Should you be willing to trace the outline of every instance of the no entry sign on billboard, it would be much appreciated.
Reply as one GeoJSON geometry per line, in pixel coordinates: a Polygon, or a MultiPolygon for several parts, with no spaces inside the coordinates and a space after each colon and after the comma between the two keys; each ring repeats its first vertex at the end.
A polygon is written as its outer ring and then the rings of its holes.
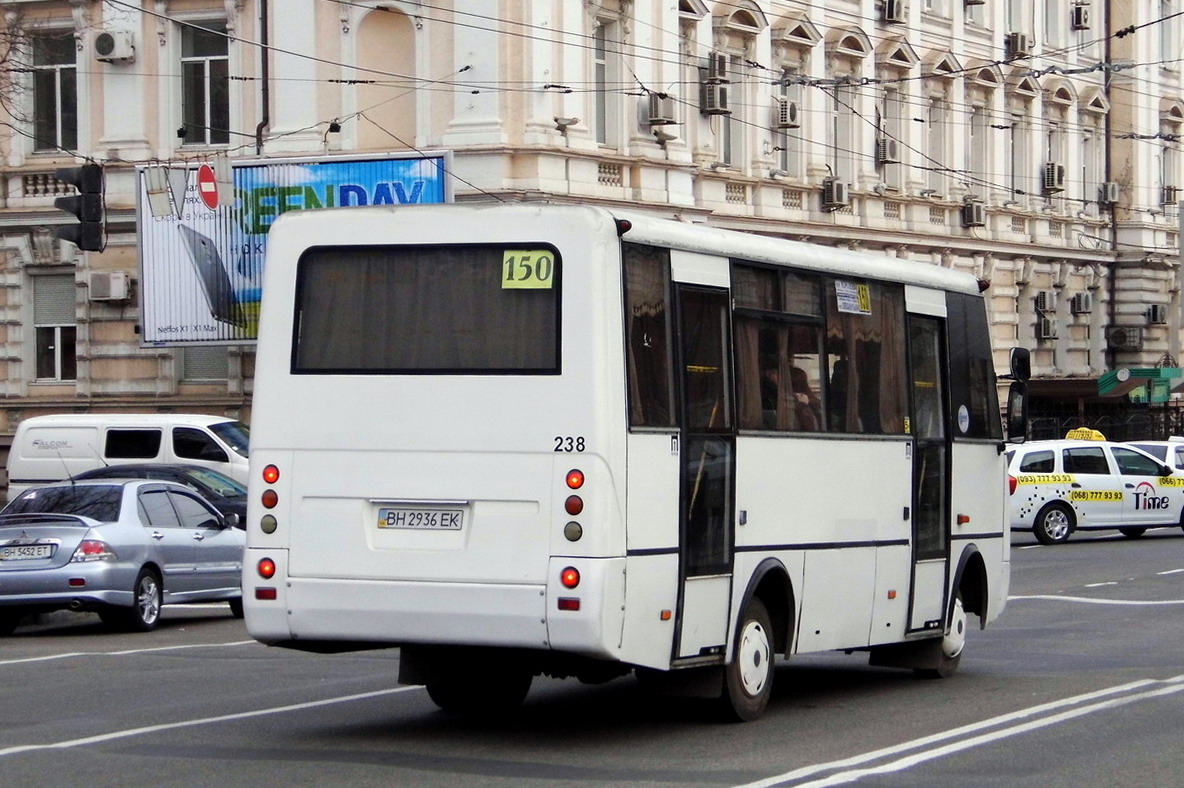
{"type": "Polygon", "coordinates": [[[255,340],[268,232],[274,219],[285,211],[357,206],[448,202],[452,199],[447,176],[450,161],[447,153],[422,154],[235,162],[229,169],[232,183],[218,183],[217,168],[208,163],[168,169],[167,177],[152,177],[151,168],[140,168],[138,218],[140,263],[141,337],[144,346],[248,343],[255,340]],[[162,189],[172,195],[161,201],[162,189]]]}

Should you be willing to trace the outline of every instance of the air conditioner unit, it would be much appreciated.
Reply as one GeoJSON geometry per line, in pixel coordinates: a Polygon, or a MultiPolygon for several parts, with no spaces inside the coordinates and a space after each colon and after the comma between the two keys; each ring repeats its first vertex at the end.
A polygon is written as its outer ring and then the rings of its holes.
{"type": "Polygon", "coordinates": [[[1175,206],[1179,199],[1179,188],[1175,186],[1170,185],[1162,187],[1161,204],[1167,206],[1175,206]]]}
{"type": "Polygon", "coordinates": [[[1162,325],[1168,323],[1168,311],[1166,305],[1159,304],[1155,304],[1148,307],[1146,314],[1149,323],[1155,325],[1162,325]]]}
{"type": "Polygon", "coordinates": [[[1007,55],[1011,58],[1030,56],[1032,47],[1031,40],[1027,34],[1018,32],[1012,32],[1007,35],[1006,42],[1007,55]]]}
{"type": "Polygon", "coordinates": [[[965,228],[985,226],[986,220],[985,203],[978,201],[971,201],[963,204],[961,212],[962,224],[965,228]]]}
{"type": "Polygon", "coordinates": [[[1092,294],[1087,292],[1081,292],[1073,295],[1071,299],[1071,312],[1075,315],[1087,314],[1092,312],[1092,294]]]}
{"type": "Polygon", "coordinates": [[[1035,309],[1040,313],[1046,313],[1055,312],[1056,308],[1056,293],[1048,291],[1038,291],[1035,298],[1035,309]]]}
{"type": "Polygon", "coordinates": [[[706,115],[730,115],[731,111],[728,106],[728,88],[725,84],[706,82],[701,85],[701,94],[700,113],[706,115]]]}
{"type": "Polygon", "coordinates": [[[710,52],[707,59],[706,81],[713,83],[725,83],[729,81],[728,74],[729,58],[727,54],[722,52],[710,52]]]}
{"type": "Polygon", "coordinates": [[[1065,167],[1059,163],[1053,162],[1049,162],[1045,164],[1043,176],[1043,190],[1046,195],[1057,193],[1064,191],[1065,185],[1065,167]]]}
{"type": "Polygon", "coordinates": [[[899,144],[898,140],[885,137],[876,139],[876,161],[877,165],[899,163],[900,159],[899,144]]]}
{"type": "Polygon", "coordinates": [[[1076,31],[1079,30],[1088,30],[1090,27],[1090,10],[1088,6],[1083,4],[1079,5],[1075,5],[1071,7],[1071,29],[1076,31]]]}
{"type": "Polygon", "coordinates": [[[1123,351],[1140,351],[1143,346],[1143,332],[1141,327],[1115,326],[1106,330],[1106,338],[1109,349],[1123,351]]]}
{"type": "Polygon", "coordinates": [[[135,51],[133,33],[128,30],[119,30],[115,31],[100,31],[94,34],[92,41],[93,50],[95,59],[104,62],[130,62],[135,60],[135,51]]]}
{"type": "Polygon", "coordinates": [[[125,301],[130,298],[131,280],[127,271],[93,271],[88,273],[88,289],[89,299],[93,301],[125,301]]]}
{"type": "Polygon", "coordinates": [[[674,98],[670,96],[665,96],[655,93],[648,93],[647,121],[648,125],[668,125],[676,123],[674,115],[674,98]]]}
{"type": "Polygon", "coordinates": [[[776,99],[774,123],[777,130],[795,129],[800,127],[799,112],[799,108],[797,102],[784,98],[780,97],[776,99]]]}
{"type": "Polygon", "coordinates": [[[1057,321],[1055,317],[1040,317],[1036,327],[1036,338],[1042,340],[1057,339],[1057,321]]]}
{"type": "Polygon", "coordinates": [[[887,23],[902,23],[906,22],[906,11],[903,0],[883,0],[882,16],[882,20],[887,23]]]}
{"type": "Polygon", "coordinates": [[[1099,202],[1103,204],[1114,204],[1118,202],[1121,194],[1121,189],[1118,183],[1113,181],[1101,184],[1099,191],[1099,202]]]}
{"type": "Polygon", "coordinates": [[[823,182],[822,204],[824,209],[833,210],[850,205],[850,183],[834,178],[825,178],[823,182]]]}

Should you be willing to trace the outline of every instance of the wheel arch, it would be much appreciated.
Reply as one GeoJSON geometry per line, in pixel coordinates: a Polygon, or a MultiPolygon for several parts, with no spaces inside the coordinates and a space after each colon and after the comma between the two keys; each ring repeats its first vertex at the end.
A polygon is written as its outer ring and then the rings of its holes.
{"type": "Polygon", "coordinates": [[[971,542],[965,546],[960,554],[952,585],[955,594],[951,594],[946,610],[946,622],[950,621],[953,613],[956,594],[961,592],[964,611],[979,615],[980,629],[985,629],[988,613],[990,594],[989,584],[985,561],[977,545],[971,542]]]}
{"type": "Polygon", "coordinates": [[[760,599],[768,612],[774,629],[774,650],[778,653],[788,656],[792,645],[793,624],[796,608],[794,593],[788,572],[780,560],[773,558],[766,558],[756,568],[750,577],[736,614],[735,626],[737,630],[742,624],[741,620],[749,602],[754,598],[760,599]]]}

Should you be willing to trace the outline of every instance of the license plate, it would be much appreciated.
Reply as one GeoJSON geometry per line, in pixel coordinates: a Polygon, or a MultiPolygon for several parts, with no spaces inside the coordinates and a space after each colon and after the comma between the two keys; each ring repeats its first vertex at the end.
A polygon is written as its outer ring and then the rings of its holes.
{"type": "Polygon", "coordinates": [[[463,516],[463,509],[395,507],[380,508],[378,514],[378,528],[457,531],[462,530],[463,516]]]}
{"type": "Polygon", "coordinates": [[[32,545],[7,545],[0,548],[0,560],[26,560],[48,558],[52,556],[54,551],[54,544],[34,544],[32,545]]]}

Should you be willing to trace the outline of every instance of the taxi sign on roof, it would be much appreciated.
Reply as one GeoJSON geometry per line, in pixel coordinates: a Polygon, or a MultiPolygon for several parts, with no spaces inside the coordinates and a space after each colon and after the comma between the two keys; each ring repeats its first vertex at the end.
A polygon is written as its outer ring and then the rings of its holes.
{"type": "Polygon", "coordinates": [[[1102,441],[1106,440],[1104,434],[1097,430],[1089,428],[1081,427],[1070,430],[1066,433],[1065,438],[1071,440],[1083,440],[1102,441]]]}

